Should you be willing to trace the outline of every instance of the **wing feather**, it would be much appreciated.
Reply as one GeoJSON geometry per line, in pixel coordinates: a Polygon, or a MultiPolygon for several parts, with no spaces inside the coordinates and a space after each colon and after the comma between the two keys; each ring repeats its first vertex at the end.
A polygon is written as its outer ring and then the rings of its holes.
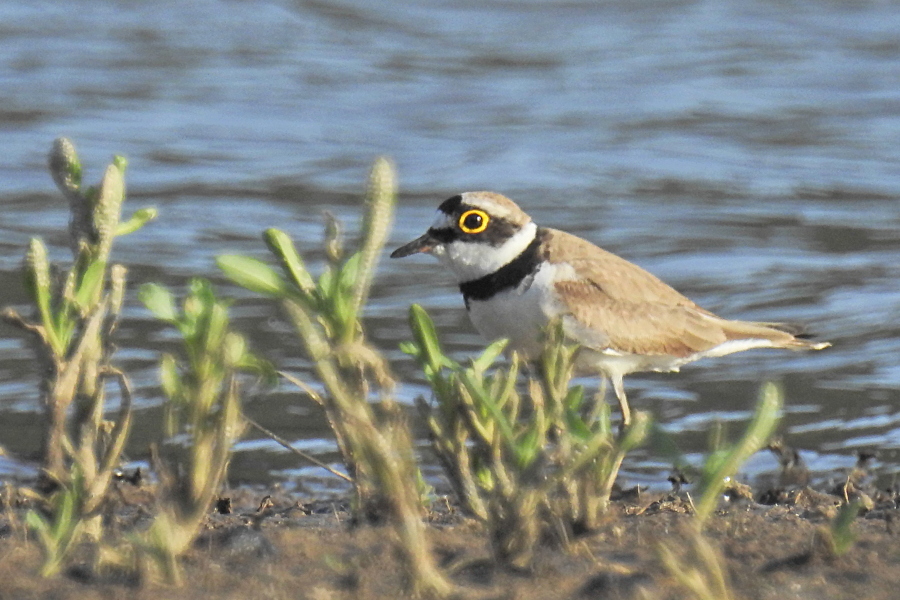
{"type": "Polygon", "coordinates": [[[668,305],[657,302],[634,302],[613,299],[602,290],[587,283],[575,281],[562,281],[555,284],[569,315],[576,321],[577,327],[586,329],[594,335],[575,334],[582,342],[597,349],[607,349],[624,353],[684,357],[707,350],[728,340],[717,321],[688,306],[668,305]]]}
{"type": "Polygon", "coordinates": [[[770,340],[773,346],[797,348],[814,346],[803,340],[797,339],[788,327],[775,328],[770,324],[725,320],[704,309],[644,269],[571,234],[556,230],[545,230],[545,259],[552,263],[567,263],[572,266],[571,277],[560,277],[555,283],[559,298],[573,322],[568,326],[582,343],[595,349],[646,355],[666,355],[681,358],[709,350],[730,340],[745,339],[770,340]]]}

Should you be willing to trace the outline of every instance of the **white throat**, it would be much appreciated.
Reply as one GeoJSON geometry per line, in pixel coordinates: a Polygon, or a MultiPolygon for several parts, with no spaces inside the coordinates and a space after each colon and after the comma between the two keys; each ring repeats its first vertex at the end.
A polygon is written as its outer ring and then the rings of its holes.
{"type": "Polygon", "coordinates": [[[455,241],[444,246],[442,251],[432,253],[448,265],[455,274],[458,283],[471,281],[492,273],[513,260],[522,253],[535,238],[537,231],[537,227],[533,222],[529,221],[517,232],[499,247],[493,247],[485,244],[459,241],[455,241]]]}

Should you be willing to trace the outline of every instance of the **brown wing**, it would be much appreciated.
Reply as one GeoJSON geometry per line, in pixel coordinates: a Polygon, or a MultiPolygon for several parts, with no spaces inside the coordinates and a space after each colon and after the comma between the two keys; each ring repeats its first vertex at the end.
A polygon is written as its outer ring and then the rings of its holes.
{"type": "Polygon", "coordinates": [[[583,281],[562,281],[555,284],[569,313],[579,325],[589,331],[592,335],[579,335],[579,340],[587,346],[600,347],[628,353],[682,357],[707,350],[728,340],[717,319],[710,319],[693,307],[668,305],[657,302],[648,302],[616,300],[599,288],[583,281]]]}
{"type": "Polygon", "coordinates": [[[545,230],[546,259],[553,263],[570,263],[579,277],[571,280],[558,280],[555,285],[566,308],[582,330],[581,341],[589,346],[631,353],[684,357],[707,350],[732,339],[756,338],[769,339],[775,344],[787,347],[807,345],[789,333],[760,324],[722,319],[705,310],[645,270],[582,239],[557,230],[545,230]]]}
{"type": "Polygon", "coordinates": [[[600,289],[613,300],[625,300],[633,302],[649,302],[672,306],[687,306],[701,310],[695,303],[644,269],[583,239],[559,230],[545,229],[545,236],[546,259],[553,263],[565,262],[571,264],[581,277],[592,285],[600,289]]]}

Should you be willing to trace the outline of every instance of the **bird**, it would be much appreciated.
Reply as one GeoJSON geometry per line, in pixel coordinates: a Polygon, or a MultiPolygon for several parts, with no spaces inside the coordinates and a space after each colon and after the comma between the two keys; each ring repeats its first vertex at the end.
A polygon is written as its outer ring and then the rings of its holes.
{"type": "Polygon", "coordinates": [[[682,366],[703,358],[718,357],[755,348],[777,348],[793,350],[822,350],[832,344],[808,340],[795,325],[725,319],[704,309],[644,269],[577,236],[555,229],[540,227],[512,200],[496,192],[478,191],[455,195],[439,204],[435,220],[424,234],[391,252],[391,259],[426,253],[438,258],[453,272],[472,324],[487,340],[509,339],[508,347],[532,361],[541,355],[545,327],[559,319],[566,338],[578,344],[577,372],[602,376],[610,381],[621,409],[623,430],[632,420],[624,385],[624,376],[637,372],[677,372],[682,366]]]}

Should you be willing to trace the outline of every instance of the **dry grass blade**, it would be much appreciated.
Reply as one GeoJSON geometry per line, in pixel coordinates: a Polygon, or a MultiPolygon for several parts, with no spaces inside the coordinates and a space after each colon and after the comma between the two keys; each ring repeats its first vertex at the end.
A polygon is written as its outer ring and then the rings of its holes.
{"type": "Polygon", "coordinates": [[[320,461],[311,455],[298,449],[293,447],[288,441],[282,438],[270,430],[244,415],[244,420],[250,425],[286,449],[301,457],[311,463],[327,471],[333,475],[350,483],[353,483],[353,479],[345,474],[320,461]]]}

